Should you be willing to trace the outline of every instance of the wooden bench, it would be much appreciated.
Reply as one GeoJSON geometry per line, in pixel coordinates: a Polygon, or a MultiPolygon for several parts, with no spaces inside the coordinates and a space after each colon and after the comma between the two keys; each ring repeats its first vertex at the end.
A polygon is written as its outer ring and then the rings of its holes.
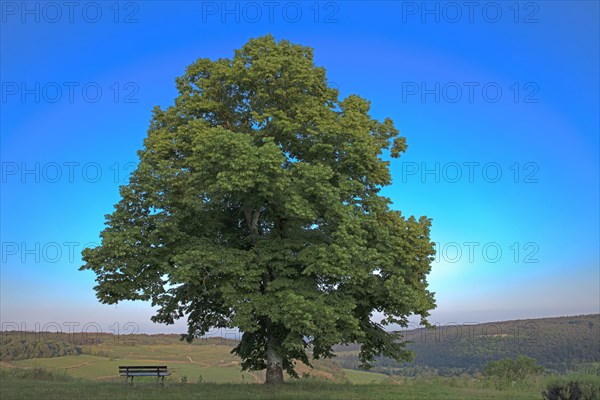
{"type": "Polygon", "coordinates": [[[160,379],[162,379],[161,384],[164,384],[164,378],[172,374],[168,373],[167,366],[119,366],[119,374],[126,377],[126,384],[130,377],[131,379],[131,384],[133,384],[133,378],[137,376],[149,376],[157,378],[157,385],[160,379]]]}

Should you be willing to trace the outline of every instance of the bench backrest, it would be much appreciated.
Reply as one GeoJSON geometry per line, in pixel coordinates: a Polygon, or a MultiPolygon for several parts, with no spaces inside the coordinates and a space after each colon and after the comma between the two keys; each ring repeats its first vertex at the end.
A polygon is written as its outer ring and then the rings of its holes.
{"type": "Polygon", "coordinates": [[[167,372],[167,366],[119,366],[119,373],[126,373],[130,372],[143,373],[156,373],[167,372]]]}

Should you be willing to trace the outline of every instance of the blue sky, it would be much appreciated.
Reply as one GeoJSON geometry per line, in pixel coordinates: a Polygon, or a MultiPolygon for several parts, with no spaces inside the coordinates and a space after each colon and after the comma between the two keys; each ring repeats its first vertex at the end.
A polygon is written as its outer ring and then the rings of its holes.
{"type": "Polygon", "coordinates": [[[195,59],[229,57],[250,38],[266,34],[314,48],[315,63],[327,69],[328,78],[344,96],[355,92],[371,101],[373,117],[391,117],[410,145],[406,154],[391,163],[394,184],[383,191],[405,215],[427,215],[433,219],[432,239],[439,249],[429,280],[438,302],[431,323],[482,322],[519,318],[595,313],[600,312],[599,205],[599,3],[594,1],[478,2],[470,8],[463,2],[198,2],[186,1],[80,2],[70,8],[61,2],[2,2],[0,122],[2,170],[1,213],[2,246],[0,319],[5,330],[18,325],[32,330],[53,322],[65,329],[94,323],[105,331],[113,331],[180,332],[185,324],[169,327],[151,324],[149,304],[128,302],[114,306],[99,305],[93,292],[94,274],[78,271],[82,246],[97,241],[105,216],[118,200],[118,187],[133,169],[149,123],[151,107],[171,105],[176,93],[174,82],[195,59]]]}

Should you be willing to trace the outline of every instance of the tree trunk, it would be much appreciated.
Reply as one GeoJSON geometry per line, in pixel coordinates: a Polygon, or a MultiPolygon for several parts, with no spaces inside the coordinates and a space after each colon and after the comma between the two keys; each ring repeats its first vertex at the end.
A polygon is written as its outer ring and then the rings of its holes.
{"type": "Polygon", "coordinates": [[[279,384],[284,383],[283,370],[282,362],[282,358],[275,350],[273,344],[273,338],[268,336],[267,343],[267,361],[266,380],[266,384],[279,384]]]}

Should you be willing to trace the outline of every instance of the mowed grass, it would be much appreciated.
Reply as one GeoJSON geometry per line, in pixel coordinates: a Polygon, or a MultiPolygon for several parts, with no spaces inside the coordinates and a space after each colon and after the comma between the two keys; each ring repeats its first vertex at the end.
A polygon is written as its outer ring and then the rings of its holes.
{"type": "Polygon", "coordinates": [[[286,384],[275,387],[269,387],[261,384],[264,380],[264,372],[241,372],[240,359],[231,354],[231,346],[210,343],[200,344],[177,344],[125,346],[117,343],[104,343],[93,347],[92,355],[70,356],[23,360],[3,364],[0,385],[0,399],[128,399],[132,400],[173,399],[229,399],[317,399],[321,400],[384,399],[405,400],[424,399],[430,400],[475,399],[483,400],[492,399],[513,400],[541,399],[540,390],[536,387],[500,391],[468,384],[452,384],[450,380],[404,379],[392,383],[386,375],[368,372],[335,368],[325,363],[315,363],[316,369],[311,370],[299,364],[298,372],[301,376],[312,375],[307,379],[293,380],[288,378],[286,384]],[[167,378],[164,387],[156,385],[153,378],[135,378],[134,385],[125,384],[124,378],[118,376],[118,365],[167,365],[172,375],[167,378]],[[54,378],[35,377],[36,368],[47,370],[54,378]],[[13,374],[17,369],[25,374],[21,375],[13,374]],[[324,379],[336,379],[337,383],[324,379]]]}
{"type": "MultiPolygon", "coordinates": [[[[94,355],[67,356],[51,358],[43,358],[14,361],[12,365],[23,368],[43,368],[55,373],[66,374],[73,377],[86,379],[108,381],[125,380],[118,376],[118,365],[166,365],[171,373],[167,380],[173,383],[178,383],[184,380],[190,383],[202,382],[209,383],[262,383],[264,379],[264,372],[242,372],[239,358],[231,353],[233,346],[213,343],[191,344],[180,343],[126,346],[119,343],[106,342],[99,345],[90,346],[88,350],[94,355]]],[[[315,362],[316,369],[310,369],[299,362],[297,372],[301,375],[306,373],[343,382],[348,379],[339,367],[337,371],[331,371],[323,362],[315,362]]],[[[350,378],[351,383],[356,375],[361,384],[379,380],[379,374],[374,374],[371,380],[359,372],[350,378]]]]}
{"type": "Polygon", "coordinates": [[[345,375],[350,382],[354,384],[363,384],[376,383],[384,381],[389,377],[385,374],[366,372],[368,371],[360,371],[348,369],[343,369],[345,375]]]}
{"type": "Polygon", "coordinates": [[[116,399],[139,400],[167,399],[182,400],[202,399],[255,400],[261,399],[352,400],[376,399],[381,400],[437,400],[458,400],[471,399],[486,400],[490,399],[515,400],[539,400],[541,396],[539,391],[523,392],[451,387],[438,384],[421,383],[408,385],[386,384],[366,384],[362,385],[340,384],[312,381],[301,381],[288,383],[273,388],[260,384],[169,384],[162,387],[149,383],[131,385],[107,382],[97,382],[82,380],[63,382],[13,379],[3,379],[0,385],[0,396],[3,400],[32,399],[80,399],[99,400],[116,399]]]}
{"type": "Polygon", "coordinates": [[[224,383],[249,383],[258,382],[259,378],[255,375],[247,372],[241,372],[239,365],[219,366],[205,366],[197,363],[159,359],[121,359],[113,360],[103,357],[81,355],[83,356],[71,356],[22,360],[14,362],[13,365],[20,367],[31,368],[40,367],[55,373],[63,373],[76,378],[99,380],[125,380],[118,376],[118,366],[123,365],[154,365],[163,364],[167,365],[171,374],[167,379],[173,382],[178,382],[185,377],[188,382],[196,383],[201,378],[203,382],[224,383]]]}
{"type": "Polygon", "coordinates": [[[181,343],[161,345],[147,345],[125,346],[109,343],[104,343],[100,345],[92,346],[91,349],[97,353],[100,353],[114,359],[131,360],[141,359],[155,361],[191,362],[206,366],[227,365],[234,363],[239,363],[239,358],[231,354],[232,347],[227,345],[209,344],[200,345],[196,344],[185,344],[181,343]]]}

